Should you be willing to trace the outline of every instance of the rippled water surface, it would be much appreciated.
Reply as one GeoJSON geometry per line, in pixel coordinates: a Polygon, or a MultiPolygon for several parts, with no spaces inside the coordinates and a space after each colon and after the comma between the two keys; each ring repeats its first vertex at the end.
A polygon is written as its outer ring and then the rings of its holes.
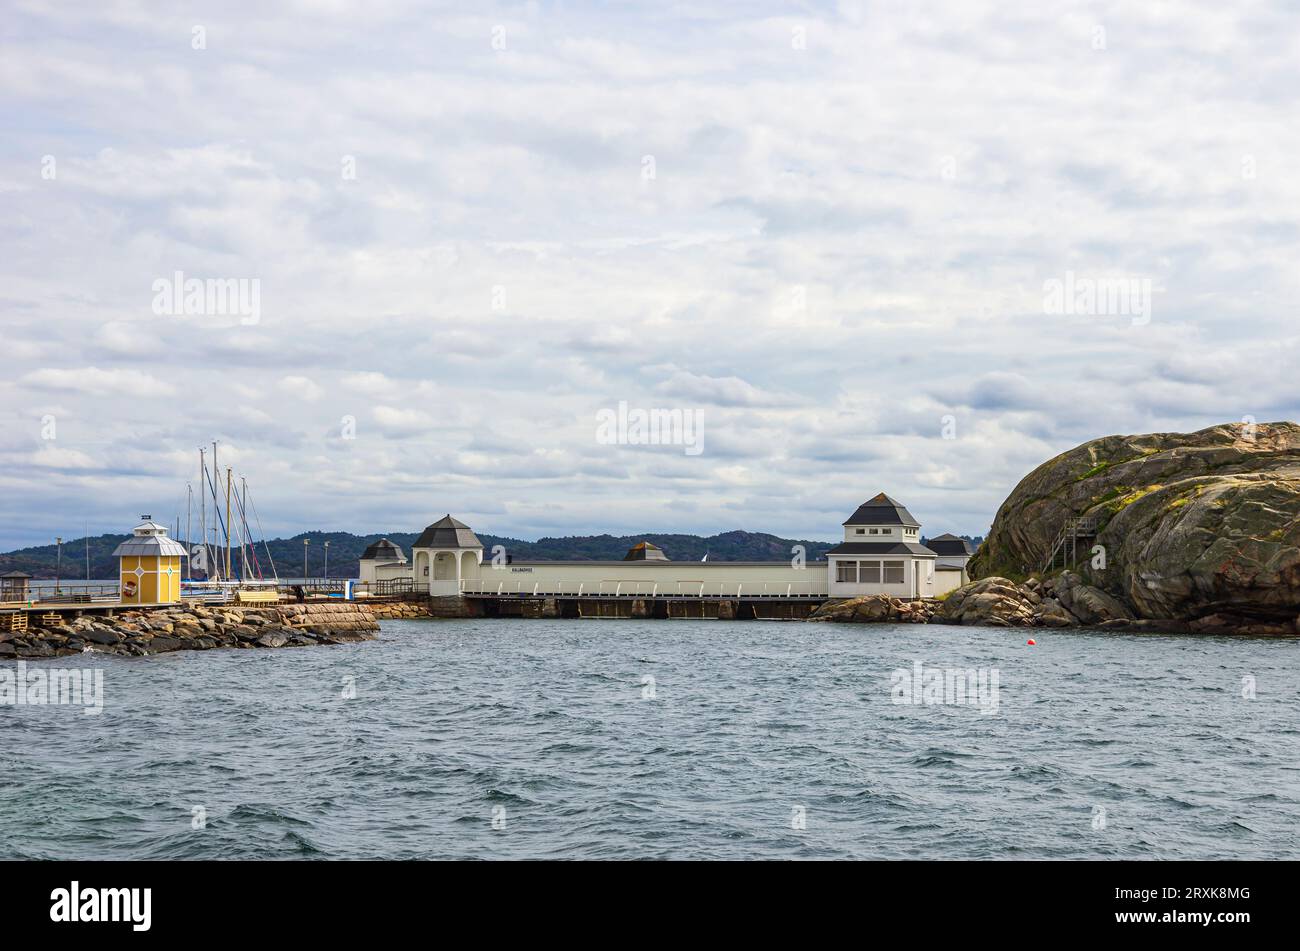
{"type": "Polygon", "coordinates": [[[68,707],[0,707],[0,856],[46,858],[848,858],[1201,858],[1300,857],[1300,681],[1297,642],[1039,631],[1033,648],[1020,632],[935,626],[849,626],[765,622],[476,620],[384,622],[380,641],[334,647],[171,654],[133,659],[87,655],[56,663],[103,669],[107,707],[97,718],[68,707]],[[993,716],[969,706],[914,706],[891,703],[890,674],[914,664],[997,669],[1000,704],[993,716]],[[192,829],[193,807],[206,810],[206,828],[192,829]],[[1243,699],[1243,677],[1255,678],[1257,697],[1243,699]],[[354,677],[356,699],[340,696],[354,677]]]}

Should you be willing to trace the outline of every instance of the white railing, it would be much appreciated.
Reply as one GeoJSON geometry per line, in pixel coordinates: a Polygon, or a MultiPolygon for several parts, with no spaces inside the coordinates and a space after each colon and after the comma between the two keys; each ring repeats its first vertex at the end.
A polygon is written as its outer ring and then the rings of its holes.
{"type": "Polygon", "coordinates": [[[620,599],[627,598],[707,599],[724,598],[750,599],[773,598],[811,598],[829,596],[826,578],[804,582],[711,582],[699,581],[657,582],[649,580],[568,581],[564,580],[542,581],[499,581],[467,579],[460,582],[461,595],[492,597],[533,598],[571,597],[620,599]]]}

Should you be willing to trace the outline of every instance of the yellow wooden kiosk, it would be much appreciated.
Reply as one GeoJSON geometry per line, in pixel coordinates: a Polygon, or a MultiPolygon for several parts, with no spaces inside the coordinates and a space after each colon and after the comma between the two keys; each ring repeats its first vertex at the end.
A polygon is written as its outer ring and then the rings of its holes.
{"type": "Polygon", "coordinates": [[[178,603],[181,598],[182,559],[185,555],[184,547],[167,536],[167,529],[144,516],[145,521],[133,530],[133,536],[118,546],[113,553],[119,560],[120,599],[123,604],[147,604],[178,603]]]}

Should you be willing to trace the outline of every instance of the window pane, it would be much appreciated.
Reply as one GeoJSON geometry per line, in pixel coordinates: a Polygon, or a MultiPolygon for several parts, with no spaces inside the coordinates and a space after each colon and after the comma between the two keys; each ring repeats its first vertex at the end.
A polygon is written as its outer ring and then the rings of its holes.
{"type": "Polygon", "coordinates": [[[879,584],[881,578],[880,565],[880,561],[865,561],[861,563],[860,580],[865,583],[879,584]]]}
{"type": "Polygon", "coordinates": [[[887,561],[883,563],[884,565],[884,583],[889,584],[900,584],[904,583],[904,563],[901,561],[887,561]]]}
{"type": "Polygon", "coordinates": [[[836,579],[839,582],[857,583],[857,561],[839,561],[836,565],[837,574],[836,579]]]}

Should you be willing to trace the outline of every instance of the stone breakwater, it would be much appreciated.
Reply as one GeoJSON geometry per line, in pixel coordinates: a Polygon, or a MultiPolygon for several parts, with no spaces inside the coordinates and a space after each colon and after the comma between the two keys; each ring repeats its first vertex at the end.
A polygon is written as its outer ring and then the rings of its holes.
{"type": "Polygon", "coordinates": [[[306,603],[251,607],[189,605],[147,610],[120,610],[112,616],[88,614],[14,633],[0,633],[0,658],[36,659],[68,656],[89,651],[132,656],[140,656],[182,650],[274,648],[335,644],[376,639],[380,624],[367,606],[351,602],[324,604],[306,603]]]}
{"type": "Polygon", "coordinates": [[[365,606],[376,619],[387,620],[398,620],[432,617],[429,603],[426,599],[421,601],[365,602],[365,606]]]}

